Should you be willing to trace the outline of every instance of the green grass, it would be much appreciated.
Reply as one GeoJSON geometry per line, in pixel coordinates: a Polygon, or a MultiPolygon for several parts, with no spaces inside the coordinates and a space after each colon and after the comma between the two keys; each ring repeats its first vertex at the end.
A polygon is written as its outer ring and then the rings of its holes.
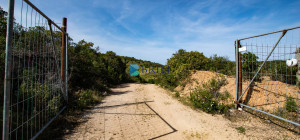
{"type": "Polygon", "coordinates": [[[237,129],[239,133],[241,133],[245,134],[246,129],[244,127],[241,126],[236,128],[237,129]]]}

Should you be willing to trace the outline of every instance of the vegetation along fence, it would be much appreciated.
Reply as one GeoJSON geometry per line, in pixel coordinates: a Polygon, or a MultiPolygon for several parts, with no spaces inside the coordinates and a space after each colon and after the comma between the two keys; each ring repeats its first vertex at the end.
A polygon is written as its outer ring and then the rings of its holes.
{"type": "Polygon", "coordinates": [[[65,17],[63,20],[61,28],[56,24],[36,7],[28,0],[9,0],[8,7],[7,27],[5,69],[4,94],[3,119],[3,139],[34,139],[64,110],[68,98],[67,91],[67,73],[66,75],[67,67],[67,46],[66,19],[65,17]]]}
{"type": "Polygon", "coordinates": [[[279,119],[282,122],[288,122],[289,125],[300,127],[300,121],[299,117],[300,109],[300,103],[299,101],[300,97],[299,93],[300,83],[300,73],[299,69],[300,57],[300,27],[292,28],[274,32],[241,39],[237,40],[235,44],[236,46],[236,76],[237,78],[236,83],[237,91],[236,102],[239,106],[247,108],[251,110],[257,111],[267,116],[279,119]]]}

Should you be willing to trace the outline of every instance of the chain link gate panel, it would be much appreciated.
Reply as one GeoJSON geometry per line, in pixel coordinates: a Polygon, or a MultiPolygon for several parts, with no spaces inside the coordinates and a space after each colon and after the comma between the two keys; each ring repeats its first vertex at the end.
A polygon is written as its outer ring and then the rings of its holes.
{"type": "Polygon", "coordinates": [[[300,126],[300,101],[300,73],[299,69],[300,57],[300,27],[296,27],[288,29],[241,39],[236,41],[236,68],[237,90],[236,103],[242,107],[245,107],[276,118],[298,127],[300,126]]]}
{"type": "Polygon", "coordinates": [[[29,1],[27,0],[9,0],[8,21],[6,49],[6,60],[4,100],[3,123],[3,139],[35,139],[65,108],[67,99],[66,74],[65,64],[67,59],[61,55],[66,55],[66,30],[61,28],[50,19],[29,1]]]}

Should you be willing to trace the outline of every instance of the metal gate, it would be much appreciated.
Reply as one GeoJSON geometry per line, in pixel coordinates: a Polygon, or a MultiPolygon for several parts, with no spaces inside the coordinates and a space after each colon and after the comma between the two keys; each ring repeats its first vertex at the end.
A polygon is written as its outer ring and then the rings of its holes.
{"type": "Polygon", "coordinates": [[[300,27],[291,28],[283,30],[236,40],[235,44],[236,50],[236,78],[237,76],[236,84],[237,90],[236,103],[241,106],[276,118],[298,127],[300,126],[300,120],[299,116],[300,110],[300,101],[299,103],[300,95],[300,73],[299,69],[300,57],[300,27]]]}
{"type": "Polygon", "coordinates": [[[63,19],[63,25],[61,28],[56,24],[28,0],[9,0],[8,9],[6,48],[5,69],[4,94],[3,119],[3,139],[34,139],[64,110],[68,98],[67,91],[67,84],[66,63],[67,49],[66,18],[63,19]]]}

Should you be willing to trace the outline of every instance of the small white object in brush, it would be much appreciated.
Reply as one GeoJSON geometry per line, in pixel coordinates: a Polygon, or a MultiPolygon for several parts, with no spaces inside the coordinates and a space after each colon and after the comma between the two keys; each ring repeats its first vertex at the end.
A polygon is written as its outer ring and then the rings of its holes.
{"type": "Polygon", "coordinates": [[[296,61],[298,60],[293,58],[291,59],[286,60],[286,65],[290,67],[296,66],[298,62],[296,61]]]}

